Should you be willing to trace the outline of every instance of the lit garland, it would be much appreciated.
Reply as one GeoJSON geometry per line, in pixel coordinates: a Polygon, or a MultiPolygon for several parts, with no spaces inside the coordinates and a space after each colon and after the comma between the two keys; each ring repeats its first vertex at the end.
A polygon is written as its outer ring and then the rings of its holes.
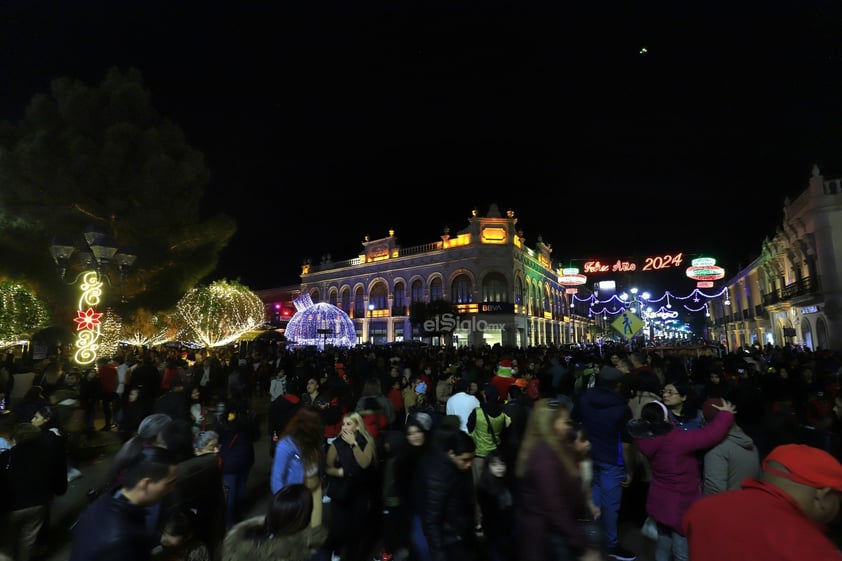
{"type": "Polygon", "coordinates": [[[192,332],[190,338],[195,337],[204,347],[217,347],[232,343],[244,334],[264,322],[265,312],[264,305],[260,298],[246,287],[238,283],[224,280],[219,280],[206,287],[202,286],[191,289],[177,304],[177,310],[192,332]]]}
{"type": "MultiPolygon", "coordinates": [[[[614,316],[623,312],[628,306],[628,302],[624,300],[618,295],[614,293],[610,298],[603,300],[599,300],[592,293],[590,296],[583,298],[573,295],[574,300],[581,302],[587,302],[590,308],[590,312],[594,314],[609,314],[614,316]],[[598,309],[594,309],[595,304],[604,306],[598,309]],[[613,303],[612,307],[609,310],[608,305],[613,303]]],[[[650,303],[658,303],[666,301],[666,307],[671,308],[670,298],[681,301],[688,300],[692,298],[694,303],[699,303],[701,298],[710,299],[718,298],[725,295],[727,299],[727,287],[721,290],[717,293],[711,294],[705,293],[696,288],[685,296],[679,296],[667,291],[658,298],[650,298],[644,301],[650,303]]],[[[683,308],[691,312],[697,312],[705,308],[694,308],[682,303],[683,308]]]]}
{"type": "Polygon", "coordinates": [[[0,285],[0,347],[18,343],[22,336],[27,335],[33,331],[44,326],[48,320],[48,315],[46,307],[29,289],[19,283],[5,282],[0,285]]]}
{"type": "Polygon", "coordinates": [[[353,322],[345,312],[336,306],[326,303],[313,304],[308,295],[303,295],[307,298],[298,298],[294,303],[297,310],[288,323],[285,333],[286,338],[298,345],[312,345],[322,348],[326,345],[342,347],[350,347],[355,344],[356,334],[353,322]],[[324,334],[318,331],[325,330],[324,334]]]}
{"type": "Polygon", "coordinates": [[[103,284],[96,271],[87,271],[83,273],[80,288],[82,292],[77,307],[77,316],[74,320],[77,324],[77,337],[75,345],[77,349],[73,359],[80,365],[87,365],[95,362],[101,336],[101,324],[100,319],[103,314],[96,312],[95,308],[101,301],[103,284]]]}

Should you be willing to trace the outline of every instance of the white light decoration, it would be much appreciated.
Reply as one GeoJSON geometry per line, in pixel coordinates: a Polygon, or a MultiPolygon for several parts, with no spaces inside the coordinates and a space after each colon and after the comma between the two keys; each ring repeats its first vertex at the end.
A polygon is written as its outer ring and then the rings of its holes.
{"type": "Polygon", "coordinates": [[[234,342],[245,333],[263,323],[265,314],[264,305],[260,298],[246,287],[233,281],[220,280],[212,283],[208,286],[202,286],[191,289],[177,304],[178,312],[192,331],[193,337],[206,347],[224,346],[234,342]]]}
{"type": "Polygon", "coordinates": [[[110,307],[105,310],[102,320],[102,326],[101,331],[102,337],[100,341],[98,355],[110,358],[114,357],[119,349],[119,345],[122,328],[122,318],[110,307]]]}
{"type": "Polygon", "coordinates": [[[293,302],[297,310],[288,323],[285,333],[286,338],[295,345],[307,346],[311,345],[323,348],[330,345],[338,347],[350,347],[355,344],[356,334],[353,322],[345,312],[336,306],[326,303],[312,304],[309,295],[304,295],[293,302]]]}

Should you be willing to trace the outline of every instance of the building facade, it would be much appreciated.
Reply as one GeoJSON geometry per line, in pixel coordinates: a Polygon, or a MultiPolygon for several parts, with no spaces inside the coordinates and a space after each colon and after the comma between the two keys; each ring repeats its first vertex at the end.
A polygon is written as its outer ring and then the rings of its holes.
{"type": "MultiPolygon", "coordinates": [[[[539,237],[534,248],[527,247],[522,231],[518,229],[514,211],[510,210],[503,215],[493,203],[483,217],[474,209],[466,227],[453,237],[447,228],[436,242],[402,249],[393,230],[384,238],[363,240],[361,252],[356,258],[335,262],[328,254],[318,263],[305,262],[302,267],[300,293],[308,293],[314,303],[326,302],[341,308],[354,322],[358,344],[379,344],[414,340],[459,346],[502,345],[520,347],[590,341],[588,313],[571,313],[571,299],[565,297],[565,286],[559,283],[560,272],[552,262],[552,248],[539,237]],[[420,325],[413,325],[409,318],[413,303],[451,303],[454,313],[442,313],[420,325]]],[[[258,293],[269,308],[274,307],[268,290],[258,293]]]]}
{"type": "Polygon", "coordinates": [[[807,187],[794,201],[785,200],[783,223],[772,238],[763,240],[760,256],[726,283],[727,291],[720,302],[711,303],[712,333],[714,338],[734,349],[754,344],[782,346],[786,344],[803,345],[812,349],[842,349],[842,260],[836,258],[842,248],[842,179],[826,180],[815,166],[807,187]]]}

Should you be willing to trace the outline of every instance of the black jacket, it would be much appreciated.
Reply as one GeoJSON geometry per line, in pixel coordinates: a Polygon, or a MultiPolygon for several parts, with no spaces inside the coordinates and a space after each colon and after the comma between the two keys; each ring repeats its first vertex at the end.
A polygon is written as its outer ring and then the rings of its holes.
{"type": "Polygon", "coordinates": [[[53,434],[39,433],[28,440],[19,442],[9,450],[0,454],[0,510],[8,512],[30,507],[48,504],[55,495],[63,495],[67,488],[67,477],[64,450],[61,442],[53,434]]]}
{"type": "Polygon", "coordinates": [[[154,542],[146,527],[145,518],[147,514],[147,508],[136,505],[127,500],[119,490],[102,496],[88,507],[82,515],[74,531],[73,544],[70,561],[149,561],[154,542]]]}
{"type": "Polygon", "coordinates": [[[434,561],[449,561],[446,548],[458,541],[474,541],[474,508],[472,475],[470,470],[460,471],[447,453],[436,452],[426,458],[426,462],[416,474],[422,479],[419,486],[424,489],[421,510],[422,527],[432,553],[434,561]]]}

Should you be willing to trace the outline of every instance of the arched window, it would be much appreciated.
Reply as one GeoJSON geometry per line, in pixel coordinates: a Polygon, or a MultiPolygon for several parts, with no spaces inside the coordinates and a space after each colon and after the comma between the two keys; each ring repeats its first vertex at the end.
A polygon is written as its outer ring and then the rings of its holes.
{"type": "Polygon", "coordinates": [[[430,301],[440,300],[444,298],[443,293],[443,287],[442,283],[441,278],[437,277],[431,281],[430,288],[430,301]]]}
{"type": "Polygon", "coordinates": [[[394,291],[394,308],[404,308],[406,305],[406,296],[405,287],[404,283],[399,281],[395,284],[394,291]]]}
{"type": "Polygon", "coordinates": [[[411,290],[411,303],[424,303],[424,291],[422,282],[420,280],[416,280],[412,283],[411,290]]]}
{"type": "Polygon", "coordinates": [[[351,309],[351,305],[350,290],[346,287],[342,289],[341,304],[340,308],[347,313],[350,313],[351,309]]]}
{"type": "Polygon", "coordinates": [[[361,318],[365,317],[365,302],[364,293],[362,287],[358,287],[355,292],[354,303],[354,318],[361,318]]]}
{"type": "Polygon", "coordinates": [[[310,293],[310,296],[313,304],[318,304],[321,300],[320,293],[318,289],[312,289],[310,293]]]}
{"type": "Polygon", "coordinates": [[[457,304],[467,304],[473,302],[473,292],[470,278],[465,274],[460,274],[453,280],[451,290],[451,302],[457,304]]]}
{"type": "Polygon", "coordinates": [[[338,298],[338,294],[336,290],[332,289],[329,294],[329,303],[332,305],[336,306],[337,304],[338,298]]]}
{"type": "Polygon", "coordinates": [[[500,273],[490,273],[483,278],[482,293],[482,302],[508,302],[508,288],[506,278],[500,273]]]}
{"type": "Polygon", "coordinates": [[[384,282],[378,282],[370,289],[369,298],[369,306],[374,305],[374,309],[381,310],[388,308],[388,288],[384,282]]]}

